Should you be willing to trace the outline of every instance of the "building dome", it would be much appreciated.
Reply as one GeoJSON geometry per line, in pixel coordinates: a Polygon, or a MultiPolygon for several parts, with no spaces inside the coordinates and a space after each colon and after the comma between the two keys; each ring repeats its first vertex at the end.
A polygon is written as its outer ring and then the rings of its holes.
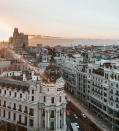
{"type": "Polygon", "coordinates": [[[50,83],[56,83],[56,80],[60,78],[62,74],[62,73],[61,69],[57,66],[55,61],[53,57],[52,57],[49,64],[46,68],[43,75],[44,77],[43,81],[50,83]]]}

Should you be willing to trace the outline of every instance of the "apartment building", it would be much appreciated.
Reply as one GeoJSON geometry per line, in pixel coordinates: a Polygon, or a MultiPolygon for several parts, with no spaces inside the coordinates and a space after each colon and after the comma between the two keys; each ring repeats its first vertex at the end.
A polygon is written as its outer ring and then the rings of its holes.
{"type": "Polygon", "coordinates": [[[101,62],[90,64],[88,65],[87,76],[88,82],[87,86],[87,91],[89,98],[89,106],[90,110],[93,110],[97,115],[98,116],[102,119],[106,121],[116,129],[119,130],[119,93],[119,69],[118,60],[117,62],[111,61],[99,61],[101,62]]]}
{"type": "Polygon", "coordinates": [[[61,74],[59,70],[55,65],[50,63],[44,72],[45,79],[42,78],[38,75],[33,72],[28,71],[7,71],[2,73],[0,77],[0,129],[7,130],[8,128],[6,125],[9,125],[9,130],[10,129],[14,131],[18,130],[21,131],[21,130],[26,131],[39,131],[37,130],[44,131],[66,131],[66,101],[64,91],[64,85],[65,83],[63,79],[60,74],[61,74]],[[51,68],[56,75],[57,73],[55,72],[59,71],[59,72],[58,76],[53,79],[54,73],[53,75],[50,71],[51,68]],[[45,74],[48,72],[50,74],[45,74]]]}

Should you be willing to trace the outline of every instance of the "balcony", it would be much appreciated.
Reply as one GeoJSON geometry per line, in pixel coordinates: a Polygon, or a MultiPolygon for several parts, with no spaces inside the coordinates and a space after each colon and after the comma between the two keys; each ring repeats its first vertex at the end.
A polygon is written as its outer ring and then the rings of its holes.
{"type": "Polygon", "coordinates": [[[16,107],[14,107],[13,110],[16,110],[16,107]]]}
{"type": "Polygon", "coordinates": [[[115,102],[119,102],[119,99],[116,99],[115,102]]]}
{"type": "Polygon", "coordinates": [[[32,112],[29,113],[30,116],[34,116],[34,113],[32,112]]]}
{"type": "Polygon", "coordinates": [[[113,101],[114,100],[111,96],[110,100],[113,101]]]}
{"type": "Polygon", "coordinates": [[[12,107],[8,106],[9,109],[12,109],[10,108],[12,107]]]}
{"type": "Polygon", "coordinates": [[[21,108],[20,110],[19,108],[18,111],[22,112],[21,108]]]}
{"type": "Polygon", "coordinates": [[[28,113],[27,109],[26,111],[25,109],[24,113],[28,113]]]}
{"type": "Polygon", "coordinates": [[[3,106],[4,107],[6,107],[5,103],[3,106]]]}
{"type": "Polygon", "coordinates": [[[111,89],[110,93],[113,94],[113,91],[111,89]]]}
{"type": "Polygon", "coordinates": [[[119,96],[119,92],[116,92],[115,95],[119,96]]]}

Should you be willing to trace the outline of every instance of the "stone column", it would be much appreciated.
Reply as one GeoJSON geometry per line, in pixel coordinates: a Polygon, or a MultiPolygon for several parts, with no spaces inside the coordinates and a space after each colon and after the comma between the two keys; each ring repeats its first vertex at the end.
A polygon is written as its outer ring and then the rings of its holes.
{"type": "Polygon", "coordinates": [[[1,109],[1,117],[3,117],[3,109],[1,109]]]}
{"type": "Polygon", "coordinates": [[[19,120],[19,115],[20,114],[16,113],[16,122],[20,121],[19,120]]]}
{"type": "Polygon", "coordinates": [[[9,113],[6,109],[6,114],[5,118],[8,119],[9,119],[9,113]]]}
{"type": "Polygon", "coordinates": [[[50,118],[50,113],[48,109],[48,120],[47,118],[48,126],[48,130],[50,127],[50,122],[49,124],[50,118]]]}
{"type": "Polygon", "coordinates": [[[58,126],[57,125],[57,117],[58,113],[56,109],[56,131],[57,131],[58,126]]]}
{"type": "Polygon", "coordinates": [[[27,127],[29,127],[29,116],[27,119],[27,127]]]}
{"type": "Polygon", "coordinates": [[[56,128],[60,129],[60,110],[58,110],[57,117],[57,121],[58,127],[56,128]]]}
{"type": "Polygon", "coordinates": [[[45,109],[45,130],[47,127],[47,111],[45,109]]]}
{"type": "MultiPolygon", "coordinates": [[[[29,116],[27,119],[27,128],[29,125],[29,116]]],[[[29,107],[27,107],[28,113],[29,115],[29,107]]]]}
{"type": "Polygon", "coordinates": [[[65,128],[66,124],[66,111],[64,107],[63,112],[64,117],[63,115],[64,119],[64,123],[63,123],[65,128]]]}
{"type": "Polygon", "coordinates": [[[12,122],[13,120],[13,116],[14,118],[13,113],[15,112],[11,111],[11,118],[10,118],[12,122]]]}
{"type": "Polygon", "coordinates": [[[25,116],[21,115],[21,122],[24,123],[25,123],[25,116]]]}
{"type": "Polygon", "coordinates": [[[42,126],[42,116],[43,118],[42,114],[42,110],[40,108],[39,113],[39,119],[38,117],[39,121],[39,128],[43,127],[42,126]]]}

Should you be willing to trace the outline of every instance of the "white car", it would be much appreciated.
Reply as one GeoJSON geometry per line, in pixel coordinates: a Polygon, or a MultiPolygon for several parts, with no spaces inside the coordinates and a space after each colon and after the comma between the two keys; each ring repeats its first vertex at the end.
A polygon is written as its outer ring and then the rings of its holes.
{"type": "Polygon", "coordinates": [[[83,113],[80,114],[85,118],[86,118],[86,115],[83,113]]]}
{"type": "Polygon", "coordinates": [[[78,129],[79,128],[81,127],[77,124],[79,123],[74,123],[78,129]]]}
{"type": "Polygon", "coordinates": [[[75,113],[74,116],[77,120],[78,118],[78,117],[75,113]]]}

